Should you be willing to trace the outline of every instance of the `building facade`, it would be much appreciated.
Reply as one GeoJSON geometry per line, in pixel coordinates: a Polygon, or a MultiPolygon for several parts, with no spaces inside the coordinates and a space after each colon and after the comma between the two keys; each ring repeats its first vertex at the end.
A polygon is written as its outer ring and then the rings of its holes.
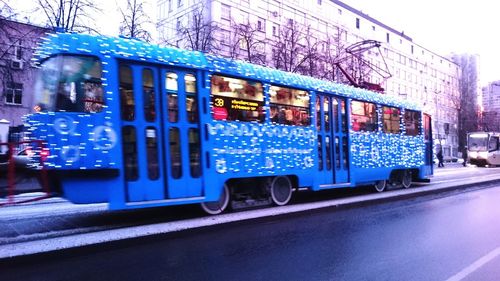
{"type": "MultiPolygon", "coordinates": [[[[390,78],[381,76],[378,71],[371,71],[363,78],[367,82],[381,85],[385,90],[385,94],[398,96],[420,102],[426,112],[432,115],[435,143],[442,147],[446,158],[458,157],[458,141],[457,130],[458,114],[457,107],[460,100],[458,80],[460,76],[460,69],[454,62],[414,42],[411,37],[371,17],[340,1],[331,0],[181,0],[158,0],[158,31],[161,39],[168,44],[183,48],[190,48],[189,43],[182,39],[187,27],[195,25],[193,15],[202,10],[204,21],[215,24],[214,38],[218,45],[215,53],[283,69],[290,71],[295,71],[291,60],[285,69],[275,62],[277,55],[283,47],[283,38],[289,36],[287,32],[298,26],[303,36],[296,41],[303,52],[295,52],[296,61],[307,58],[307,51],[314,47],[317,52],[332,60],[344,61],[346,47],[368,40],[375,40],[381,43],[378,49],[370,49],[363,53],[364,60],[381,69],[386,69],[391,74],[390,78]],[[240,26],[247,26],[246,32],[241,32],[240,26]],[[251,50],[255,56],[248,56],[251,50]],[[245,38],[251,33],[252,39],[245,38]]],[[[310,74],[325,79],[348,82],[344,79],[339,79],[339,73],[334,71],[329,75],[315,75],[323,73],[328,74],[332,66],[325,60],[317,64],[315,72],[310,74]]],[[[307,70],[298,72],[309,74],[307,70]]]]}
{"type": "Polygon", "coordinates": [[[32,25],[0,18],[0,118],[2,120],[7,120],[10,127],[16,127],[22,125],[22,116],[31,112],[33,108],[33,101],[34,87],[37,69],[32,66],[31,61],[35,48],[40,39],[47,31],[47,29],[32,25]]]}
{"type": "Polygon", "coordinates": [[[490,83],[482,89],[482,129],[489,131],[500,131],[500,81],[496,81],[490,83]]]}

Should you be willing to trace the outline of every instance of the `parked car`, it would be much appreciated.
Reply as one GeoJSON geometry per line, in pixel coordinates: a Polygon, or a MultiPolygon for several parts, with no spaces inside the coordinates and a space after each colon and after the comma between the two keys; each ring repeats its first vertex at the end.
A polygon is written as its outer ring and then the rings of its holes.
{"type": "MultiPolygon", "coordinates": [[[[13,155],[12,160],[14,164],[14,183],[15,187],[14,191],[16,194],[24,192],[39,191],[41,188],[38,182],[37,173],[38,161],[36,155],[38,154],[30,148],[24,148],[13,155]]],[[[0,154],[0,198],[7,194],[9,170],[10,161],[8,153],[0,154]]]]}

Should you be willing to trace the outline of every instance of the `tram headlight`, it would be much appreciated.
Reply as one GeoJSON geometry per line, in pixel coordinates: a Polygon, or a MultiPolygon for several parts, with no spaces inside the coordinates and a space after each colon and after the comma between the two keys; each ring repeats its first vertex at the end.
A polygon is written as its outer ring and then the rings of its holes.
{"type": "Polygon", "coordinates": [[[478,152],[478,157],[484,159],[486,159],[488,156],[488,152],[484,151],[480,151],[482,152],[478,152]]]}

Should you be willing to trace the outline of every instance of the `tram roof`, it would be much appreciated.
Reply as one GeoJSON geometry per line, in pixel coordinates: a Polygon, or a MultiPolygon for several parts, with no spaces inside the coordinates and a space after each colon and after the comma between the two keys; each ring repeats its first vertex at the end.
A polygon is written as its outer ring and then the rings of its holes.
{"type": "Polygon", "coordinates": [[[196,51],[185,50],[173,47],[162,47],[134,39],[118,37],[98,36],[74,33],[57,33],[46,36],[36,54],[35,62],[42,60],[52,55],[60,53],[77,54],[98,54],[105,57],[113,57],[148,62],[158,63],[173,66],[209,70],[239,77],[243,77],[294,87],[310,89],[324,92],[335,93],[341,96],[416,110],[421,110],[420,106],[415,102],[403,100],[397,97],[377,93],[343,84],[336,83],[293,73],[291,73],[238,60],[233,60],[196,51]]]}

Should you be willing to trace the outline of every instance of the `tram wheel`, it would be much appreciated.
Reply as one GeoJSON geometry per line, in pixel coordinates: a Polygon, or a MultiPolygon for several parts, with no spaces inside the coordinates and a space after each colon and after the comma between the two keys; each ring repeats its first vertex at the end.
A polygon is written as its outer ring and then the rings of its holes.
{"type": "Polygon", "coordinates": [[[220,197],[218,201],[208,202],[203,202],[200,204],[203,211],[211,215],[216,215],[221,213],[225,211],[229,205],[230,195],[228,186],[225,184],[222,192],[220,197]]]}
{"type": "Polygon", "coordinates": [[[285,176],[278,176],[273,179],[271,183],[270,189],[270,193],[272,200],[275,205],[281,206],[285,205],[290,201],[292,194],[292,184],[289,178],[285,176]]]}
{"type": "Polygon", "coordinates": [[[412,174],[410,170],[404,170],[403,173],[401,181],[402,186],[406,189],[410,187],[412,182],[412,174]]]}
{"type": "Polygon", "coordinates": [[[386,188],[387,184],[387,180],[380,180],[375,183],[374,187],[377,192],[383,192],[386,188]]]}

